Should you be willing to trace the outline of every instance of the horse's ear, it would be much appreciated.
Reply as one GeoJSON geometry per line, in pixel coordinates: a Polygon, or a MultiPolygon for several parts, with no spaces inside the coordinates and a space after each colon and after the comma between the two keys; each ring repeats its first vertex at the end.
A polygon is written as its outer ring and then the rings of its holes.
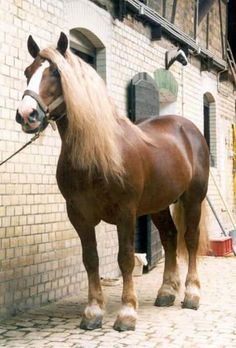
{"type": "Polygon", "coordinates": [[[35,58],[36,58],[40,50],[37,44],[34,40],[31,35],[28,38],[27,44],[28,50],[32,57],[35,58]]]}
{"type": "Polygon", "coordinates": [[[68,39],[66,35],[62,32],[61,32],[57,45],[57,50],[63,55],[64,55],[68,47],[68,39]]]}

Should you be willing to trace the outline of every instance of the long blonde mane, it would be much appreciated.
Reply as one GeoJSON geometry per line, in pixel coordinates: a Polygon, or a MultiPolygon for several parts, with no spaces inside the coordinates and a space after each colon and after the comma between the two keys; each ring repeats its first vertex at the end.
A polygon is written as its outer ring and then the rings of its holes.
{"type": "MultiPolygon", "coordinates": [[[[70,154],[72,165],[76,168],[80,168],[88,171],[90,175],[96,170],[102,172],[105,178],[114,177],[122,179],[124,172],[125,172],[118,140],[123,138],[123,131],[119,121],[120,119],[112,101],[109,97],[104,82],[94,69],[71,52],[67,50],[64,58],[56,49],[49,47],[40,52],[41,56],[53,62],[57,67],[60,73],[64,99],[67,107],[68,127],[66,141],[70,148],[70,154]]],[[[136,126],[132,125],[139,134],[141,131],[136,126]]],[[[132,124],[127,120],[128,123],[132,124]]]]}

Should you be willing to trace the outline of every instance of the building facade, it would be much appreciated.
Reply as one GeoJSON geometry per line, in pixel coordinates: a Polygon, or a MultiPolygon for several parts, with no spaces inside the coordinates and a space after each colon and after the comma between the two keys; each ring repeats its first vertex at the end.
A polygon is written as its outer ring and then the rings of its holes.
{"type": "MultiPolygon", "coordinates": [[[[156,1],[67,0],[0,0],[0,159],[3,160],[29,140],[29,135],[23,134],[15,120],[15,114],[18,103],[26,86],[24,70],[32,61],[26,47],[28,35],[32,35],[42,49],[56,42],[62,30],[69,35],[71,49],[95,68],[105,81],[119,111],[127,116],[131,115],[129,89],[133,79],[142,72],[153,81],[158,94],[158,114],[174,113],[189,118],[200,128],[206,137],[210,147],[212,170],[228,203],[231,212],[234,213],[233,170],[233,131],[232,126],[235,122],[235,86],[232,73],[228,69],[226,43],[227,29],[227,5],[225,1],[212,1],[207,9],[202,8],[200,1],[196,12],[196,2],[183,0],[177,1],[160,0],[156,1]],[[166,53],[180,48],[187,56],[188,65],[184,66],[176,61],[166,71],[166,53]]],[[[57,187],[55,176],[57,160],[60,150],[60,139],[57,133],[48,127],[41,138],[0,168],[0,318],[27,308],[56,300],[66,295],[79,292],[87,283],[85,271],[82,262],[81,248],[78,236],[68,221],[64,201],[57,187]]],[[[114,277],[119,274],[117,263],[117,239],[115,227],[102,222],[97,228],[98,247],[100,258],[101,276],[114,277]]],[[[220,207],[219,198],[210,183],[210,194],[215,206],[220,207]]],[[[209,218],[209,229],[212,234],[218,233],[218,227],[213,218],[209,218]]]]}

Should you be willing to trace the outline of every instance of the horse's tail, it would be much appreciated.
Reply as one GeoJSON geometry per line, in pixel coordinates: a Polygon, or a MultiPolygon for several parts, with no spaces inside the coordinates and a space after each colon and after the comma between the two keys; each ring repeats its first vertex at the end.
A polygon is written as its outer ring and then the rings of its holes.
{"type": "MultiPolygon", "coordinates": [[[[186,229],[185,218],[183,203],[180,200],[176,203],[175,203],[173,208],[172,215],[174,222],[178,232],[177,237],[178,235],[177,248],[177,255],[180,257],[188,258],[188,255],[185,241],[184,237],[186,229]]],[[[206,201],[205,199],[202,203],[201,208],[201,216],[199,228],[200,228],[200,232],[198,248],[198,255],[206,255],[209,251],[209,241],[206,220],[206,201]]]]}

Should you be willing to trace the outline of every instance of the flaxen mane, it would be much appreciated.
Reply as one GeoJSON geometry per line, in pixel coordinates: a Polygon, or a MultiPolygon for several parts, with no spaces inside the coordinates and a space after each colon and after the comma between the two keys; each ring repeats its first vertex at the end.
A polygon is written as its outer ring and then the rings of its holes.
{"type": "Polygon", "coordinates": [[[123,166],[121,153],[119,146],[118,138],[124,138],[123,131],[121,125],[121,119],[135,129],[135,132],[142,136],[145,141],[149,141],[141,130],[130,122],[127,118],[119,116],[116,109],[107,92],[105,84],[101,77],[97,74],[95,70],[82,60],[73,54],[68,49],[64,58],[56,49],[50,47],[40,52],[41,56],[53,62],[57,67],[60,73],[64,98],[67,109],[68,124],[67,141],[71,148],[71,157],[72,163],[75,168],[79,166],[83,169],[88,170],[91,175],[97,168],[103,173],[106,178],[109,176],[118,178],[122,180],[123,175],[125,171],[123,166]]]}
{"type": "Polygon", "coordinates": [[[117,120],[115,109],[109,98],[103,81],[95,71],[90,66],[74,55],[68,50],[66,53],[65,59],[56,49],[48,48],[41,52],[41,56],[52,61],[57,67],[60,73],[64,99],[66,104],[68,121],[67,142],[71,148],[71,159],[75,169],[78,165],[83,169],[88,170],[91,175],[96,168],[101,170],[105,177],[112,176],[122,177],[124,170],[120,151],[119,151],[117,138],[122,135],[122,130],[117,120]]]}

